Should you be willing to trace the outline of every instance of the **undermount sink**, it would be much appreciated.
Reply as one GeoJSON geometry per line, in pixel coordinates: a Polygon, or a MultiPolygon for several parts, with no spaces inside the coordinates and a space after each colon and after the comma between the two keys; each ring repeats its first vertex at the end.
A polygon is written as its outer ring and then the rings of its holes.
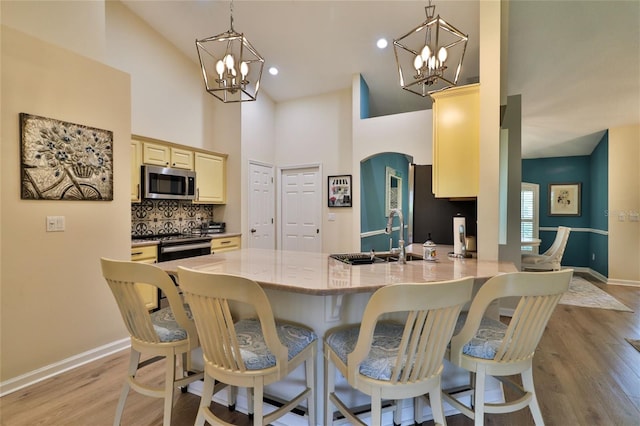
{"type": "MultiPolygon", "coordinates": [[[[397,262],[399,258],[399,254],[395,253],[387,252],[376,252],[375,254],[376,262],[397,262]]],[[[423,256],[408,253],[405,255],[406,261],[423,260],[423,256]]]]}

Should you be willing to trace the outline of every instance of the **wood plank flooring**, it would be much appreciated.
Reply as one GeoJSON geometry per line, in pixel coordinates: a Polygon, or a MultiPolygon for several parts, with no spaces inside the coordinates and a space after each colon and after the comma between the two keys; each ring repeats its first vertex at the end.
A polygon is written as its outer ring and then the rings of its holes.
{"type": "MultiPolygon", "coordinates": [[[[608,286],[600,284],[586,275],[582,275],[634,310],[634,313],[560,305],[556,308],[534,358],[534,378],[543,415],[547,425],[640,426],[640,353],[623,339],[627,337],[640,339],[640,289],[636,287],[608,286]]],[[[128,361],[128,351],[123,351],[0,398],[0,426],[94,426],[111,425],[128,361]]],[[[123,425],[149,426],[162,425],[162,401],[130,392],[125,409],[123,425]]],[[[172,425],[193,425],[199,399],[196,395],[177,393],[172,425]]],[[[486,416],[485,425],[518,426],[534,425],[528,409],[516,413],[486,416]]],[[[214,404],[215,410],[229,422],[239,426],[251,426],[248,417],[238,413],[229,413],[226,408],[214,404]]],[[[142,373],[150,383],[161,383],[163,379],[163,366],[161,362],[149,367],[142,373]]],[[[466,426],[474,423],[461,415],[447,417],[449,426],[466,426]]],[[[424,426],[432,425],[434,422],[425,422],[424,426]]]]}

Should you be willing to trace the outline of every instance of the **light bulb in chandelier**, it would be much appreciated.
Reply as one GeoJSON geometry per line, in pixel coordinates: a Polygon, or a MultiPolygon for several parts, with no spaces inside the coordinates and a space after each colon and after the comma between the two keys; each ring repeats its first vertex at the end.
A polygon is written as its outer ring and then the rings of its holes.
{"type": "Polygon", "coordinates": [[[424,62],[422,57],[421,55],[417,55],[414,60],[414,67],[416,71],[420,71],[422,67],[424,62]]]}
{"type": "Polygon", "coordinates": [[[232,70],[233,69],[235,65],[235,61],[232,55],[231,54],[227,54],[224,58],[224,62],[228,70],[232,70]]]}
{"type": "Polygon", "coordinates": [[[223,61],[222,60],[218,60],[216,64],[216,71],[220,79],[222,79],[223,78],[223,74],[225,70],[225,65],[223,61]]]}
{"type": "Polygon", "coordinates": [[[440,63],[440,64],[444,64],[448,56],[448,53],[446,48],[445,47],[441,47],[438,52],[438,59],[440,63]]]}
{"type": "Polygon", "coordinates": [[[428,63],[427,62],[431,56],[431,50],[429,46],[427,45],[425,45],[421,52],[421,57],[424,63],[428,63]]]}
{"type": "Polygon", "coordinates": [[[242,76],[243,81],[247,75],[249,71],[249,67],[247,62],[243,61],[240,65],[240,72],[242,76]]]}

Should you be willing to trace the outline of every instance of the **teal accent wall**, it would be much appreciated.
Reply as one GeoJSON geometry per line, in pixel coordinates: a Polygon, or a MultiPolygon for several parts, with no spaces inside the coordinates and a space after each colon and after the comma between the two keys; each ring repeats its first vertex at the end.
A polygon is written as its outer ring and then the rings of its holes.
{"type": "MultiPolygon", "coordinates": [[[[385,213],[385,190],[386,168],[388,166],[396,170],[398,175],[402,178],[402,210],[405,221],[405,227],[408,223],[408,206],[409,202],[408,187],[408,180],[409,162],[404,154],[394,153],[382,153],[361,162],[361,232],[366,232],[384,230],[387,220],[385,213]]],[[[389,235],[383,234],[361,238],[361,251],[367,252],[372,249],[378,251],[389,251],[389,235]]],[[[394,231],[392,235],[394,248],[398,243],[398,232],[394,231]]],[[[394,226],[399,226],[399,221],[396,216],[394,220],[394,226]]]]}
{"type": "MultiPolygon", "coordinates": [[[[559,157],[534,159],[523,159],[522,164],[522,182],[538,183],[540,200],[539,207],[539,227],[556,228],[561,225],[573,228],[582,228],[607,231],[606,215],[608,203],[608,132],[603,137],[592,153],[588,156],[559,157]],[[549,183],[581,183],[581,216],[549,216],[549,183]]],[[[593,232],[571,232],[562,262],[564,266],[588,267],[605,276],[608,272],[608,236],[593,232]]],[[[550,247],[556,235],[555,231],[540,231],[541,244],[540,253],[550,247]]]]}
{"type": "Polygon", "coordinates": [[[370,97],[369,88],[366,82],[362,76],[360,76],[360,119],[366,119],[370,117],[369,98],[370,97]]]}
{"type": "MultiPolygon", "coordinates": [[[[608,231],[608,130],[592,153],[590,159],[591,183],[591,228],[595,230],[604,231],[608,231]]],[[[589,245],[592,256],[589,257],[589,267],[604,276],[608,276],[608,235],[604,235],[600,233],[592,232],[590,235],[589,245]]]]}

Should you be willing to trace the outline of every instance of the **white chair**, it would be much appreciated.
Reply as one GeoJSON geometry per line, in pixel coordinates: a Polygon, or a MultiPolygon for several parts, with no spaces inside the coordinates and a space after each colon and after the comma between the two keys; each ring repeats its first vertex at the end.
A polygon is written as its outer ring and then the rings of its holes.
{"type": "Polygon", "coordinates": [[[303,326],[275,319],[268,299],[263,289],[254,281],[238,276],[201,272],[178,267],[178,275],[181,289],[191,308],[203,349],[205,371],[204,386],[195,425],[203,426],[205,420],[214,425],[227,424],[215,416],[210,407],[216,380],[232,387],[246,387],[254,392],[249,392],[249,413],[253,415],[253,425],[260,426],[268,424],[288,413],[306,399],[309,426],[315,426],[315,365],[317,337],[313,330],[303,326]],[[304,362],[306,383],[302,391],[287,401],[282,401],[282,406],[267,414],[263,415],[263,399],[265,386],[283,379],[304,362]],[[243,318],[234,317],[229,304],[245,311],[243,318]],[[254,316],[246,314],[249,309],[254,316]]]}
{"type": "Polygon", "coordinates": [[[555,239],[550,248],[542,254],[522,254],[521,259],[521,266],[522,270],[536,270],[557,271],[561,269],[561,262],[568,240],[571,228],[563,226],[559,226],[555,239]]]}
{"type": "Polygon", "coordinates": [[[474,298],[467,314],[460,314],[459,325],[455,328],[460,330],[451,340],[451,347],[448,356],[450,363],[471,372],[471,386],[476,385],[471,390],[472,405],[468,406],[459,400],[460,396],[468,396],[465,394],[443,392],[444,400],[473,420],[476,426],[484,425],[484,413],[509,413],[529,406],[536,425],[544,425],[541,412],[537,400],[533,378],[532,363],[535,351],[548,321],[563,293],[567,291],[573,271],[572,269],[554,272],[519,272],[495,276],[487,281],[480,289],[474,298]],[[519,398],[503,403],[485,403],[485,384],[486,376],[493,376],[518,391],[519,398]],[[496,299],[515,296],[520,298],[514,313],[508,325],[496,320],[484,316],[487,307],[496,299]],[[522,379],[522,387],[505,376],[520,374],[522,379]]]}
{"type": "MultiPolygon", "coordinates": [[[[365,425],[356,412],[347,406],[335,391],[336,368],[353,388],[371,397],[371,425],[380,425],[382,417],[382,400],[398,400],[417,397],[428,393],[435,422],[446,425],[441,398],[441,376],[443,368],[443,357],[451,337],[461,308],[471,297],[473,278],[468,277],[459,280],[436,283],[410,283],[389,285],[378,290],[373,294],[366,307],[361,324],[338,327],[327,332],[324,341],[325,371],[325,424],[333,424],[334,414],[332,404],[352,424],[365,425]],[[388,314],[404,316],[403,322],[384,320],[381,316],[388,314]]],[[[401,414],[396,402],[394,412],[394,423],[400,424],[401,414]]],[[[419,405],[416,400],[414,407],[416,412],[419,405]]],[[[413,417],[418,418],[417,411],[413,417]]]]}
{"type": "Polygon", "coordinates": [[[189,318],[190,312],[183,302],[174,283],[166,272],[153,265],[128,261],[120,261],[101,258],[102,273],[114,296],[131,339],[131,352],[127,378],[123,387],[116,411],[114,426],[120,425],[126,399],[130,389],[147,396],[164,398],[163,426],[170,426],[175,387],[183,387],[192,382],[203,378],[203,372],[191,374],[191,351],[199,346],[197,333],[194,322],[189,318]],[[165,382],[162,387],[155,387],[138,381],[136,376],[140,368],[162,359],[166,360],[165,382]],[[147,284],[157,287],[166,295],[169,306],[152,313],[148,311],[138,289],[138,284],[147,284]],[[153,357],[140,363],[142,353],[153,357]],[[179,373],[176,378],[176,366],[179,373]]]}

